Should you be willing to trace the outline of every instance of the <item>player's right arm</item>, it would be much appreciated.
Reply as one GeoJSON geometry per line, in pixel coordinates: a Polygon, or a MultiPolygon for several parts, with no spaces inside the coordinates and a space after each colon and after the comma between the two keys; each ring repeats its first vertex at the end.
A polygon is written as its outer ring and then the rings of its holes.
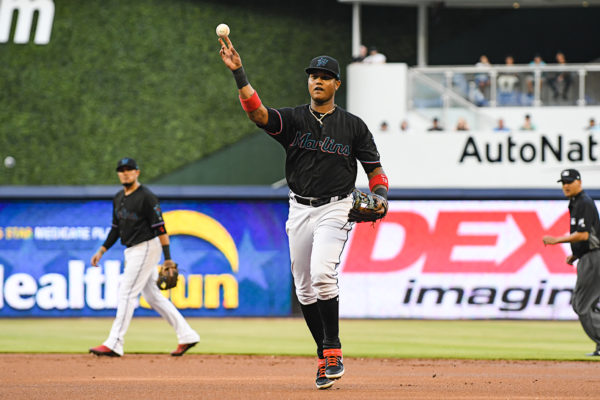
{"type": "Polygon", "coordinates": [[[91,260],[91,265],[95,267],[97,266],[104,253],[117,241],[120,235],[118,225],[118,220],[116,214],[115,206],[113,200],[113,218],[112,222],[111,229],[104,243],[92,257],[91,260]]]}
{"type": "Polygon", "coordinates": [[[222,37],[218,39],[221,45],[220,54],[224,63],[232,72],[238,88],[241,103],[249,119],[260,126],[266,126],[268,122],[268,110],[261,102],[256,91],[249,83],[242,65],[241,57],[233,46],[229,37],[225,37],[223,41],[222,37]]]}

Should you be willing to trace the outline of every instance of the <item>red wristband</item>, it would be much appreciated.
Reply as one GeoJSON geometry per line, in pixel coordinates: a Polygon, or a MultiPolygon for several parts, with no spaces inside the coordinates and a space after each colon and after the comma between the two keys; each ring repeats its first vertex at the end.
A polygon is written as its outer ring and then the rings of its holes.
{"type": "Polygon", "coordinates": [[[242,108],[247,112],[252,112],[258,109],[262,104],[262,103],[256,91],[255,90],[253,94],[250,98],[244,99],[240,96],[240,100],[242,108]]]}
{"type": "Polygon", "coordinates": [[[369,181],[369,187],[372,193],[374,187],[378,185],[381,185],[385,187],[386,191],[388,191],[389,190],[388,179],[386,175],[382,173],[372,177],[369,181]]]}

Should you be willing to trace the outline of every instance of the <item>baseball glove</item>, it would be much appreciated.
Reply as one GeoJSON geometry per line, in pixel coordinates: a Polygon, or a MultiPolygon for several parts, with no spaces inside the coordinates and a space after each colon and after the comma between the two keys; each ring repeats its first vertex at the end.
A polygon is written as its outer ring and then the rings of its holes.
{"type": "Polygon", "coordinates": [[[178,277],[178,272],[177,265],[174,261],[170,260],[165,260],[165,262],[161,265],[158,278],[156,282],[157,285],[160,290],[165,290],[173,288],[177,285],[178,277]]]}
{"type": "Polygon", "coordinates": [[[352,192],[353,202],[352,207],[349,212],[348,217],[348,222],[374,222],[382,218],[386,215],[388,208],[388,203],[386,199],[379,195],[375,194],[367,194],[357,189],[352,192]]]}

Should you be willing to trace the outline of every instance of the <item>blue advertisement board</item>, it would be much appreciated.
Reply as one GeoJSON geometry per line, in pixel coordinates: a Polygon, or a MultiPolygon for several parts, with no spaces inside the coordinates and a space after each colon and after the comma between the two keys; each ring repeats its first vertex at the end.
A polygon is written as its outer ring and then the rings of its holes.
{"type": "MultiPolygon", "coordinates": [[[[176,288],[163,293],[187,316],[286,316],[291,314],[291,291],[292,283],[285,223],[288,207],[285,201],[199,201],[161,201],[165,222],[170,236],[172,257],[179,265],[180,279],[176,288]]],[[[115,316],[118,286],[123,267],[123,246],[118,242],[104,255],[98,267],[90,266],[90,258],[103,243],[110,229],[112,208],[111,200],[13,200],[0,202],[0,317],[66,317],[115,316]]],[[[141,297],[136,316],[158,316],[141,297]]]]}

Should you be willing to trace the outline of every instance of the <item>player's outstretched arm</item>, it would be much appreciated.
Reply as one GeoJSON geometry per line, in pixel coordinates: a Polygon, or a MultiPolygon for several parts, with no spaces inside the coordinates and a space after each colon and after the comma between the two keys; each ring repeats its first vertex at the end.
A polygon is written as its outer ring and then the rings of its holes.
{"type": "Polygon", "coordinates": [[[101,246],[99,250],[92,256],[91,261],[91,265],[95,267],[99,264],[98,263],[102,257],[103,255],[107,250],[104,246],[101,246]]]}
{"type": "Polygon", "coordinates": [[[218,39],[221,45],[220,54],[224,63],[233,73],[239,91],[240,101],[250,120],[258,124],[263,126],[267,125],[268,119],[268,112],[266,108],[260,100],[257,93],[249,83],[245,73],[239,53],[235,49],[230,39],[227,35],[226,37],[218,39]]]}

